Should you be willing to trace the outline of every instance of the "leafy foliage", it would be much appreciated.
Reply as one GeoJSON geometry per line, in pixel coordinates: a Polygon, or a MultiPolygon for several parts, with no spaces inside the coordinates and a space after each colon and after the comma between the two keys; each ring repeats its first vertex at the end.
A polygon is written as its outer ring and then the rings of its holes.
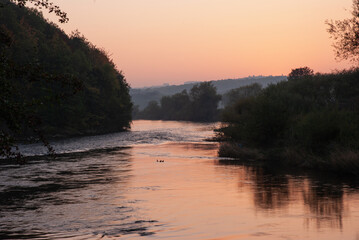
{"type": "Polygon", "coordinates": [[[228,125],[220,130],[224,137],[233,141],[239,142],[247,146],[265,148],[284,148],[288,146],[299,147],[308,151],[320,153],[330,152],[335,146],[343,148],[355,149],[359,148],[359,81],[359,69],[340,72],[334,74],[319,74],[312,76],[303,76],[297,81],[282,82],[264,89],[258,96],[251,96],[247,98],[242,98],[224,110],[223,119],[228,125]]]}
{"type": "Polygon", "coordinates": [[[1,87],[0,98],[0,128],[1,132],[0,155],[9,157],[13,152],[16,141],[35,136],[41,140],[45,140],[45,136],[67,136],[102,133],[114,131],[120,131],[130,127],[132,105],[129,93],[129,87],[122,73],[117,70],[115,65],[105,52],[92,44],[77,31],[70,36],[67,35],[54,24],[46,21],[38,11],[19,8],[7,1],[0,1],[7,6],[0,8],[0,33],[1,40],[0,83],[1,87]]]}
{"type": "Polygon", "coordinates": [[[328,31],[331,35],[331,37],[336,41],[333,45],[335,50],[336,56],[339,59],[348,59],[358,64],[359,56],[359,0],[353,0],[353,9],[351,13],[352,17],[348,19],[340,20],[332,21],[334,20],[326,21],[326,24],[329,26],[328,31]]]}

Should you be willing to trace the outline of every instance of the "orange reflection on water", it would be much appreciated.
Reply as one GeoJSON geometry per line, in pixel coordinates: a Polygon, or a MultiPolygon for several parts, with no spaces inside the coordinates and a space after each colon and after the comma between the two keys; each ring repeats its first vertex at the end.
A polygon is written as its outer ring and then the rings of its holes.
{"type": "MultiPolygon", "coordinates": [[[[141,199],[142,215],[152,219],[158,219],[161,223],[157,228],[157,237],[164,239],[217,239],[221,240],[234,239],[276,239],[280,238],[297,239],[325,239],[352,238],[356,235],[355,225],[359,220],[348,215],[349,203],[344,190],[344,185],[331,183],[329,188],[325,181],[314,179],[308,176],[274,173],[259,167],[228,164],[221,164],[217,156],[218,143],[182,143],[178,142],[155,145],[146,145],[136,146],[132,148],[133,163],[132,180],[130,184],[132,190],[127,195],[132,199],[141,199]],[[342,219],[347,219],[347,223],[342,219]]],[[[354,210],[354,216],[358,216],[359,206],[351,205],[351,209],[354,210]]],[[[354,194],[354,200],[358,201],[358,194],[354,194]]]]}

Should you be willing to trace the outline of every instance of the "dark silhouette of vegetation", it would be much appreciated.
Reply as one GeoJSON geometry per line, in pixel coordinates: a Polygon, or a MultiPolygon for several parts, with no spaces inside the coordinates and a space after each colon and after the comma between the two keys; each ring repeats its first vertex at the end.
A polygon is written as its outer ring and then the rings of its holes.
{"type": "Polygon", "coordinates": [[[288,80],[295,80],[299,79],[303,77],[309,76],[313,76],[314,75],[314,71],[308,67],[304,67],[300,68],[292,69],[291,73],[288,76],[288,80]]]}
{"type": "Polygon", "coordinates": [[[205,82],[194,86],[191,90],[189,95],[191,104],[190,111],[190,121],[216,121],[218,114],[218,104],[221,99],[221,96],[217,94],[216,88],[212,84],[211,82],[205,82]]]}
{"type": "MultiPolygon", "coordinates": [[[[132,88],[130,91],[131,97],[134,104],[139,106],[139,110],[143,110],[147,105],[151,101],[155,101],[159,102],[163,96],[171,96],[175,94],[180,93],[184,90],[190,92],[191,88],[195,85],[201,82],[192,82],[179,85],[169,85],[153,87],[145,88],[132,88]]],[[[284,81],[288,78],[285,76],[251,76],[245,78],[231,79],[215,80],[211,82],[216,89],[218,94],[223,95],[229,91],[233,89],[257,83],[264,87],[277,82],[284,81]]]]}
{"type": "Polygon", "coordinates": [[[186,120],[191,118],[187,115],[190,115],[191,107],[191,102],[190,97],[185,89],[180,93],[178,93],[171,96],[166,96],[162,97],[160,101],[161,105],[161,116],[160,114],[161,119],[166,120],[186,120]]]}
{"type": "Polygon", "coordinates": [[[258,95],[240,99],[224,110],[223,121],[227,123],[220,131],[221,137],[234,143],[221,149],[221,156],[237,155],[241,157],[251,155],[255,158],[285,160],[292,164],[315,167],[325,167],[359,174],[359,122],[359,69],[330,74],[304,75],[296,81],[282,82],[264,89],[258,95]]]}
{"type": "MultiPolygon", "coordinates": [[[[62,137],[78,135],[103,133],[123,130],[130,127],[132,105],[129,93],[129,87],[122,73],[117,70],[114,64],[105,51],[96,47],[77,31],[70,36],[67,35],[54,24],[46,21],[40,12],[17,6],[9,1],[1,0],[0,17],[0,38],[1,42],[0,63],[0,138],[0,156],[11,157],[20,155],[15,151],[16,141],[28,139],[40,140],[52,151],[51,146],[46,142],[46,137],[62,137]]],[[[27,2],[37,3],[59,16],[62,23],[66,16],[56,7],[46,1],[16,1],[21,7],[27,2]]]]}
{"type": "Polygon", "coordinates": [[[19,6],[20,7],[24,7],[29,3],[33,4],[36,7],[40,9],[47,9],[49,13],[53,13],[59,17],[59,22],[62,23],[68,22],[68,20],[67,13],[61,10],[59,6],[55,5],[51,2],[48,0],[11,0],[9,1],[19,6]]]}
{"type": "Polygon", "coordinates": [[[222,96],[222,102],[224,106],[229,106],[239,100],[242,99],[258,95],[261,91],[262,90],[262,86],[260,84],[256,83],[249,85],[238,88],[233,89],[229,91],[222,96]]]}
{"type": "Polygon", "coordinates": [[[218,106],[221,96],[217,94],[216,88],[212,84],[211,82],[202,82],[204,83],[197,84],[193,86],[189,94],[185,89],[180,93],[175,94],[171,96],[165,96],[161,98],[159,105],[157,101],[151,101],[144,110],[135,112],[134,118],[140,119],[160,120],[179,120],[190,121],[209,122],[218,120],[219,111],[218,106]]]}
{"type": "Polygon", "coordinates": [[[161,108],[158,103],[157,101],[150,101],[147,106],[144,110],[139,112],[137,116],[133,116],[136,117],[138,119],[157,120],[161,119],[162,113],[161,108]]]}
{"type": "MultiPolygon", "coordinates": [[[[219,137],[227,141],[222,145],[218,153],[222,156],[234,156],[245,159],[270,160],[277,160],[281,163],[285,163],[300,166],[332,170],[359,175],[359,68],[330,74],[315,74],[308,66],[292,70],[288,77],[288,81],[269,86],[256,96],[251,96],[235,101],[223,111],[223,121],[227,123],[219,131],[219,137]]],[[[339,21],[326,21],[329,27],[328,31],[335,41],[334,46],[337,59],[349,59],[357,64],[359,59],[359,0],[353,0],[352,18],[339,21]]]]}
{"type": "Polygon", "coordinates": [[[353,9],[351,13],[352,17],[348,19],[332,21],[332,20],[326,22],[329,27],[328,30],[335,42],[333,45],[335,50],[336,56],[339,59],[349,59],[357,64],[359,59],[359,0],[353,0],[353,9]]]}
{"type": "MultiPolygon", "coordinates": [[[[305,220],[305,224],[313,224],[318,228],[325,226],[342,229],[343,227],[343,217],[345,214],[345,189],[356,189],[358,185],[351,177],[335,176],[332,174],[321,173],[319,174],[315,171],[305,171],[295,168],[289,169],[285,166],[271,165],[267,165],[263,168],[261,163],[257,164],[256,162],[252,164],[229,160],[223,160],[218,163],[221,165],[240,165],[244,170],[238,172],[238,177],[243,181],[251,180],[253,183],[253,198],[255,207],[262,210],[285,209],[290,205],[292,200],[297,203],[302,202],[303,206],[310,212],[308,219],[305,220]],[[295,184],[291,181],[296,178],[295,184]],[[301,197],[298,198],[298,192],[301,197]]],[[[243,188],[244,184],[238,184],[239,188],[243,188]]]]}

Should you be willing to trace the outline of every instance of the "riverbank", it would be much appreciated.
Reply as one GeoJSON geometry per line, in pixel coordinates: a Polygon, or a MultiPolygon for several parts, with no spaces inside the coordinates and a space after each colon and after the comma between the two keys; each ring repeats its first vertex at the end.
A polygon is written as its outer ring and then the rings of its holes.
{"type": "Polygon", "coordinates": [[[291,147],[264,149],[245,147],[240,144],[231,142],[221,142],[218,153],[220,157],[227,157],[234,158],[238,161],[246,163],[255,163],[262,166],[278,166],[290,168],[298,168],[307,169],[330,172],[339,175],[349,175],[355,177],[359,177],[359,151],[357,150],[334,148],[328,153],[320,155],[308,151],[304,149],[291,147]]]}
{"type": "Polygon", "coordinates": [[[272,85],[252,96],[240,96],[223,110],[223,127],[218,130],[219,138],[229,142],[240,143],[243,145],[231,144],[225,144],[220,151],[221,155],[248,159],[253,158],[259,160],[264,159],[272,164],[282,164],[291,166],[333,171],[339,173],[359,175],[359,68],[330,74],[314,74],[310,71],[305,75],[293,77],[287,81],[272,85]]]}

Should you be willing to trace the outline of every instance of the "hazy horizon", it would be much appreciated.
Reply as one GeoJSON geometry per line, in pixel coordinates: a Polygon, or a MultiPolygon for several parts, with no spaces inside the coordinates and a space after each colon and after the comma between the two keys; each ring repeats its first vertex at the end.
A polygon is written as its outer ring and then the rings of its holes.
{"type": "Polygon", "coordinates": [[[222,79],[215,79],[199,81],[190,81],[171,83],[165,82],[161,84],[145,86],[135,87],[130,87],[133,88],[137,89],[144,88],[157,88],[169,86],[179,86],[189,84],[195,84],[193,83],[207,82],[221,81],[230,80],[238,80],[250,78],[261,78],[272,77],[287,76],[283,74],[284,75],[265,75],[267,76],[261,75],[256,76],[252,75],[243,77],[237,77],[222,79]]]}
{"type": "Polygon", "coordinates": [[[285,0],[258,0],[254,1],[218,0],[174,1],[156,0],[152,1],[80,0],[75,1],[65,0],[54,0],[68,15],[70,21],[66,24],[59,24],[68,34],[77,29],[91,42],[108,52],[120,71],[121,69],[132,88],[163,85],[164,83],[179,84],[190,81],[209,81],[215,79],[242,78],[251,75],[286,75],[294,68],[308,66],[316,72],[328,72],[349,67],[349,62],[336,62],[330,37],[324,20],[349,18],[352,0],[329,0],[324,3],[307,0],[293,2],[285,0]]]}

